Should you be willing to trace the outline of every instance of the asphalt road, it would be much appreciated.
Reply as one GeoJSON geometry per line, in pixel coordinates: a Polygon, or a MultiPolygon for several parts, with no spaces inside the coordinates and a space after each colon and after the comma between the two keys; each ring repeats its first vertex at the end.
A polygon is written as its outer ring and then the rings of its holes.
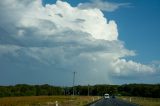
{"type": "Polygon", "coordinates": [[[135,104],[134,104],[124,101],[114,98],[111,98],[107,99],[102,99],[95,103],[90,105],[91,106],[140,106],[135,104]]]}

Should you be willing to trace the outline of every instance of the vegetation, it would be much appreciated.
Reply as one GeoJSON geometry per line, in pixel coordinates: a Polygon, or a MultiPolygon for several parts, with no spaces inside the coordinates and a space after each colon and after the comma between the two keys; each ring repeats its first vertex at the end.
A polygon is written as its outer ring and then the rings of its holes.
{"type": "Polygon", "coordinates": [[[134,96],[145,97],[160,98],[160,84],[131,84],[127,85],[123,85],[118,87],[118,91],[123,95],[128,96],[134,96]]]}
{"type": "MultiPolygon", "coordinates": [[[[160,98],[160,84],[126,84],[124,85],[103,85],[85,86],[75,86],[75,94],[78,95],[90,95],[97,96],[95,95],[101,96],[105,93],[109,93],[110,95],[114,94],[115,95],[132,96],[147,97],[160,98]]],[[[19,85],[11,86],[0,86],[0,97],[5,97],[22,96],[41,96],[62,95],[72,95],[73,93],[73,88],[71,87],[60,87],[52,86],[47,84],[43,85],[35,85],[17,84],[19,85]]]]}
{"type": "Polygon", "coordinates": [[[57,100],[58,106],[83,106],[93,101],[93,99],[95,100],[100,98],[95,96],[94,97],[92,96],[24,96],[22,97],[6,97],[0,98],[0,106],[55,106],[57,100]]]}
{"type": "Polygon", "coordinates": [[[76,89],[80,95],[87,95],[88,89],[89,86],[90,95],[97,95],[101,96],[105,94],[103,93],[110,93],[108,94],[113,95],[130,96],[146,97],[159,98],[160,98],[160,84],[127,84],[123,85],[103,85],[87,86],[77,86],[76,89]]]}
{"type": "Polygon", "coordinates": [[[31,85],[21,84],[17,84],[19,85],[11,86],[0,86],[0,97],[4,97],[17,96],[33,96],[46,95],[50,96],[51,95],[62,95],[63,91],[64,90],[60,87],[51,86],[47,84],[43,85],[31,85]]]}
{"type": "Polygon", "coordinates": [[[140,105],[141,106],[160,106],[160,98],[153,98],[139,97],[120,97],[124,100],[128,100],[127,101],[135,103],[140,105]]]}

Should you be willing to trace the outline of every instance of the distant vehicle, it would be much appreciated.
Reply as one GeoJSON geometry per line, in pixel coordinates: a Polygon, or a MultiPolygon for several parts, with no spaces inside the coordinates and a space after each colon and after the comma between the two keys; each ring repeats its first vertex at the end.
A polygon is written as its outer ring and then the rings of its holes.
{"type": "Polygon", "coordinates": [[[115,95],[112,95],[112,98],[116,98],[115,95]]]}
{"type": "Polygon", "coordinates": [[[104,94],[104,98],[107,99],[109,99],[109,94],[105,93],[107,94],[104,94]]]}

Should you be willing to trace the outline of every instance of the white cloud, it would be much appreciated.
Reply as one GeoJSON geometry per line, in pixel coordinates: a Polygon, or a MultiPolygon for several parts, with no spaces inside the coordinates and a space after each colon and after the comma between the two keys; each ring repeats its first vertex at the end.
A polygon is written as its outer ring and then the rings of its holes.
{"type": "Polygon", "coordinates": [[[78,6],[79,8],[84,9],[92,9],[97,8],[103,11],[111,12],[116,10],[120,8],[121,7],[129,7],[130,5],[130,3],[113,3],[103,0],[91,0],[91,2],[85,3],[80,3],[78,6]]]}
{"type": "MultiPolygon", "coordinates": [[[[131,50],[125,49],[123,42],[118,40],[118,32],[117,25],[114,20],[108,21],[104,16],[102,12],[98,9],[81,9],[78,7],[73,7],[66,2],[58,1],[54,4],[43,7],[40,0],[4,0],[0,5],[0,24],[0,62],[4,64],[3,62],[10,65],[20,63],[24,70],[30,70],[34,69],[43,70],[56,70],[56,73],[61,73],[60,69],[66,72],[77,71],[79,75],[79,83],[108,83],[112,82],[112,76],[133,76],[135,77],[142,73],[149,74],[155,72],[155,68],[150,66],[137,63],[131,60],[127,62],[124,58],[128,56],[135,56],[135,52],[131,50]],[[26,64],[35,64],[35,60],[38,63],[29,68],[26,64]],[[8,61],[1,61],[4,60],[8,57],[12,63],[7,63],[8,61]]],[[[39,71],[39,75],[42,72],[42,71],[39,71]]],[[[17,70],[16,67],[12,66],[17,70]]]]}
{"type": "Polygon", "coordinates": [[[135,62],[131,60],[129,61],[124,60],[126,59],[120,59],[116,60],[114,63],[113,61],[112,67],[114,68],[115,72],[115,73],[119,73],[116,75],[125,75],[130,74],[135,75],[133,74],[137,75],[141,73],[145,73],[143,74],[147,73],[151,73],[155,71],[154,70],[152,67],[148,66],[138,63],[135,62]]]}

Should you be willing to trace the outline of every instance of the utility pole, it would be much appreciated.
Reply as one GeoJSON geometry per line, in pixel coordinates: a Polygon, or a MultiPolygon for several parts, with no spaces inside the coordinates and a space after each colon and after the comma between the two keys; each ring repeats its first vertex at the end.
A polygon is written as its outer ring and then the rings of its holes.
{"type": "Polygon", "coordinates": [[[89,83],[88,86],[88,97],[90,94],[89,83]]]}
{"type": "Polygon", "coordinates": [[[75,94],[75,88],[74,90],[75,82],[75,76],[76,72],[74,70],[73,75],[73,97],[75,94]]]}

